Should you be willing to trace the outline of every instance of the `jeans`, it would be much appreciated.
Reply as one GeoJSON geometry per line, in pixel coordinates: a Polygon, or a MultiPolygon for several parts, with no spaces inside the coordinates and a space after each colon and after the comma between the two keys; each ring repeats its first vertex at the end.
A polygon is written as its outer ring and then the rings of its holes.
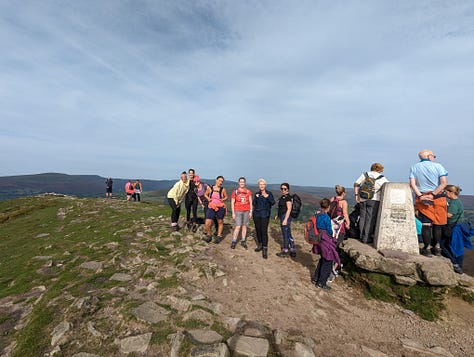
{"type": "Polygon", "coordinates": [[[172,210],[171,215],[171,222],[173,223],[177,223],[179,219],[180,213],[180,206],[181,205],[177,206],[173,198],[168,198],[168,202],[172,210]]]}
{"type": "Polygon", "coordinates": [[[253,218],[255,226],[257,238],[257,243],[263,247],[263,248],[267,248],[268,246],[268,232],[269,218],[267,217],[256,217],[254,216],[253,218]]]}
{"type": "Polygon", "coordinates": [[[375,229],[377,215],[380,203],[379,201],[371,200],[367,200],[360,203],[360,218],[359,222],[360,232],[360,238],[363,243],[369,243],[373,241],[373,236],[375,229]]]}
{"type": "MultiPolygon", "coordinates": [[[[290,247],[291,250],[295,250],[295,247],[294,240],[291,233],[291,222],[292,218],[290,215],[287,221],[287,225],[284,226],[281,224],[281,228],[283,239],[283,249],[287,251],[290,247]]],[[[281,222],[282,223],[284,219],[286,214],[283,214],[280,218],[280,224],[281,222]]]]}

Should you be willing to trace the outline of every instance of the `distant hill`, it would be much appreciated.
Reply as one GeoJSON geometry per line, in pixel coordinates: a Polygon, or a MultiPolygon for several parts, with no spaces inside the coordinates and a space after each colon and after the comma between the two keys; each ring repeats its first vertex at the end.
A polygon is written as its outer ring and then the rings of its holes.
{"type": "MultiPolygon", "coordinates": [[[[12,199],[20,197],[52,192],[78,196],[81,197],[96,197],[104,195],[105,191],[105,182],[106,178],[96,175],[70,175],[58,173],[42,173],[42,174],[0,177],[0,200],[12,199]]],[[[311,209],[318,206],[319,200],[324,197],[330,197],[334,195],[334,188],[306,186],[295,186],[291,185],[291,192],[298,193],[301,197],[306,208],[311,207],[311,209]]],[[[163,196],[172,186],[177,180],[141,180],[145,192],[156,191],[153,196],[163,196]]],[[[113,178],[114,184],[114,193],[117,195],[124,194],[124,186],[128,179],[113,178]]],[[[465,206],[466,210],[474,210],[474,196],[466,195],[462,195],[461,198],[465,206]]],[[[269,184],[267,189],[271,190],[277,199],[280,195],[279,184],[269,184]]],[[[354,206],[355,202],[352,188],[346,188],[348,194],[347,199],[350,206],[354,206]]],[[[233,181],[225,181],[225,187],[229,190],[233,189],[237,187],[237,183],[233,181]]],[[[214,179],[203,179],[204,182],[213,183],[214,179]]],[[[255,185],[248,185],[251,190],[257,190],[255,185]]]]}

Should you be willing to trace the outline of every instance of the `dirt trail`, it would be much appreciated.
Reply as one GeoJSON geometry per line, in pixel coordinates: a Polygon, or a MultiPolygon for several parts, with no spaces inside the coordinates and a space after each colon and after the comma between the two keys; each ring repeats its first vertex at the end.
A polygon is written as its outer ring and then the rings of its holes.
{"type": "Polygon", "coordinates": [[[452,299],[441,320],[436,322],[425,321],[413,313],[393,304],[365,299],[361,292],[345,283],[342,277],[338,277],[331,285],[333,289],[329,292],[316,288],[310,281],[310,277],[316,265],[318,257],[310,253],[306,243],[297,241],[298,253],[297,258],[279,258],[274,254],[280,250],[278,229],[272,226],[268,260],[262,259],[261,254],[253,251],[255,244],[251,239],[247,251],[239,244],[235,250],[230,249],[230,233],[220,245],[209,244],[208,256],[227,275],[212,282],[204,282],[202,288],[208,295],[210,299],[223,305],[224,315],[267,323],[274,329],[302,331],[304,335],[312,337],[318,342],[315,349],[318,355],[330,356],[353,355],[376,356],[380,351],[390,356],[412,356],[442,355],[469,356],[474,350],[474,343],[472,321],[474,321],[474,307],[459,299],[452,299]]]}

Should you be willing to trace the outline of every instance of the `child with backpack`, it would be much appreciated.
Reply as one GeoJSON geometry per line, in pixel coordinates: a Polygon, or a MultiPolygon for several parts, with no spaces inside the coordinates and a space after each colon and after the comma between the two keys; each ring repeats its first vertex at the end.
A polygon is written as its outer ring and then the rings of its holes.
{"type": "Polygon", "coordinates": [[[316,220],[316,226],[320,236],[320,243],[313,245],[313,253],[320,254],[320,258],[312,280],[313,283],[319,288],[326,290],[331,290],[331,287],[327,285],[328,278],[333,269],[333,265],[340,266],[341,264],[338,252],[336,246],[337,241],[332,237],[333,233],[332,229],[331,220],[328,214],[330,206],[330,200],[324,197],[320,202],[320,209],[317,213],[316,220]]]}

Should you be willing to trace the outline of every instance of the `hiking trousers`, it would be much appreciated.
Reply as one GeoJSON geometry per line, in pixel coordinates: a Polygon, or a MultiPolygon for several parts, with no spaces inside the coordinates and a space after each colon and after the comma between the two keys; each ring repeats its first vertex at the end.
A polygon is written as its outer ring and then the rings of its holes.
{"type": "Polygon", "coordinates": [[[280,217],[281,231],[282,231],[283,241],[283,248],[286,252],[290,247],[291,250],[295,250],[295,246],[291,231],[291,224],[292,218],[290,215],[287,221],[287,225],[283,226],[281,223],[282,223],[285,217],[285,213],[280,217]]]}
{"type": "Polygon", "coordinates": [[[268,247],[268,232],[269,218],[267,217],[256,217],[254,216],[253,218],[255,226],[257,238],[257,243],[263,247],[266,248],[268,247]]]}
{"type": "Polygon", "coordinates": [[[323,257],[321,256],[318,262],[318,264],[314,274],[313,281],[314,281],[318,284],[325,286],[327,282],[329,276],[332,270],[333,265],[333,261],[331,260],[327,260],[323,257]]]}
{"type": "Polygon", "coordinates": [[[360,240],[364,243],[369,243],[373,240],[373,236],[375,229],[376,221],[380,203],[379,201],[371,200],[367,200],[360,203],[360,218],[359,222],[360,232],[360,240]]]}

